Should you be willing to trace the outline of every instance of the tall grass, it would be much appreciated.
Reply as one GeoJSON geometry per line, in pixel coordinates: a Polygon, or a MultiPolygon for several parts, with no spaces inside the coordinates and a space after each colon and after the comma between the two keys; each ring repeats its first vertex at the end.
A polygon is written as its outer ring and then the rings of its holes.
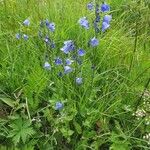
{"type": "Polygon", "coordinates": [[[80,17],[87,16],[92,24],[94,14],[86,9],[87,0],[23,0],[0,0],[0,100],[0,139],[1,149],[6,149],[7,146],[10,149],[38,149],[42,150],[59,149],[73,149],[82,150],[86,149],[101,150],[107,149],[120,150],[140,149],[147,150],[149,149],[147,141],[143,136],[150,132],[149,126],[145,124],[145,119],[149,117],[149,110],[146,111],[146,115],[138,119],[135,114],[138,109],[145,109],[143,102],[146,98],[146,102],[150,100],[149,78],[150,72],[150,40],[149,35],[150,24],[149,15],[150,9],[147,1],[124,1],[126,0],[106,1],[110,4],[113,17],[110,29],[103,35],[98,35],[100,42],[99,46],[94,50],[94,59],[91,61],[93,53],[93,49],[89,48],[87,43],[95,34],[92,29],[86,31],[79,26],[78,21],[80,17]],[[55,57],[59,56],[65,59],[66,57],[60,50],[64,41],[70,39],[74,41],[78,48],[83,47],[86,51],[86,55],[84,56],[82,65],[78,66],[74,65],[77,71],[73,74],[68,75],[61,78],[57,74],[63,68],[54,66],[53,61],[55,57]],[[56,30],[52,37],[56,44],[56,49],[48,49],[42,40],[38,37],[40,21],[47,19],[56,23],[56,30]],[[30,132],[26,139],[22,138],[18,139],[17,135],[20,131],[18,130],[11,130],[18,126],[26,132],[25,128],[30,132]],[[25,33],[29,35],[29,40],[16,40],[15,34],[19,32],[25,33]],[[44,70],[43,65],[47,56],[48,54],[48,60],[52,65],[52,70],[48,71],[44,70]],[[64,105],[63,111],[57,112],[54,108],[57,101],[62,101],[64,105]],[[83,77],[83,84],[80,86],[75,85],[75,77],[83,77]],[[31,25],[26,28],[21,24],[26,18],[30,19],[31,25]],[[92,68],[93,62],[95,66],[94,77],[92,68]]]}

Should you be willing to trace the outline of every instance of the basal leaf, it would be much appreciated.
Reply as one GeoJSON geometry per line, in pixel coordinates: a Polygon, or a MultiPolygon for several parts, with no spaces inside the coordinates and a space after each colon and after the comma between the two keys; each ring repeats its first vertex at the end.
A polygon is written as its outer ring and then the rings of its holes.
{"type": "Polygon", "coordinates": [[[13,108],[15,107],[15,101],[11,99],[6,97],[0,96],[0,100],[4,103],[13,108]]]}

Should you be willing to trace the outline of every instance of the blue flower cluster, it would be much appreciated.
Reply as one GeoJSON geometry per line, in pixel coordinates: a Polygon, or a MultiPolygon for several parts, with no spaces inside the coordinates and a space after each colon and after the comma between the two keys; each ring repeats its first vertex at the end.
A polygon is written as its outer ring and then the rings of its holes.
{"type": "MultiPolygon", "coordinates": [[[[108,4],[107,5],[105,1],[104,3],[99,6],[96,2],[97,7],[96,5],[97,8],[96,9],[97,12],[106,12],[110,11],[110,6],[108,4]]],[[[94,6],[95,8],[94,3],[95,2],[89,2],[87,5],[87,9],[91,11],[94,10],[94,6]]]]}
{"type": "MultiPolygon", "coordinates": [[[[80,47],[77,51],[76,55],[74,56],[73,54],[72,57],[73,58],[66,58],[64,61],[62,58],[58,57],[57,56],[54,60],[54,64],[57,66],[61,65],[61,67],[62,65],[64,69],[63,73],[61,72],[61,77],[63,74],[64,72],[64,76],[66,74],[68,74],[74,71],[74,70],[71,66],[74,61],[74,60],[78,62],[80,60],[76,58],[81,57],[82,57],[86,54],[85,50],[84,50],[81,48],[80,47]]],[[[63,46],[64,47],[60,48],[60,52],[61,51],[67,56],[71,54],[71,52],[73,52],[72,54],[75,52],[76,52],[76,50],[74,42],[72,40],[68,40],[66,41],[65,41],[63,46]]],[[[48,70],[51,70],[51,65],[46,61],[44,65],[44,68],[48,70]]]]}
{"type": "MultiPolygon", "coordinates": [[[[99,31],[105,32],[110,26],[110,21],[112,20],[112,16],[107,14],[108,13],[110,12],[110,6],[104,2],[103,4],[99,5],[98,3],[94,4],[94,2],[89,2],[87,5],[87,9],[91,11],[93,11],[95,8],[95,15],[94,24],[95,32],[101,32],[99,31]],[[99,23],[100,25],[101,17],[100,15],[101,13],[103,17],[102,21],[102,25],[101,29],[100,29],[99,25],[100,27],[99,23]]],[[[79,19],[79,24],[86,29],[89,29],[90,25],[89,26],[89,22],[87,18],[88,17],[83,17],[79,19]]]]}
{"type": "MultiPolygon", "coordinates": [[[[80,47],[78,49],[73,40],[67,40],[65,41],[64,41],[62,46],[57,54],[61,53],[61,55],[55,56],[54,60],[51,56],[51,63],[49,63],[49,59],[45,57],[45,61],[43,65],[43,68],[48,71],[52,71],[54,65],[55,69],[57,66],[59,69],[58,76],[61,77],[65,76],[73,72],[77,69],[76,66],[77,64],[81,65],[84,57],[82,57],[86,54],[86,50],[80,47]],[[61,57],[59,56],[64,56],[65,57],[61,57]]],[[[110,26],[110,21],[112,20],[112,16],[108,14],[106,14],[110,11],[110,7],[108,4],[104,3],[101,5],[95,4],[95,6],[93,2],[91,2],[87,4],[87,9],[91,11],[95,10],[94,27],[96,32],[100,31],[99,25],[101,20],[100,13],[104,14],[103,15],[101,31],[103,32],[107,30],[110,26]]],[[[54,34],[56,28],[55,27],[55,22],[50,22],[47,18],[46,20],[42,20],[40,23],[39,31],[39,35],[40,41],[42,38],[43,43],[45,43],[47,49],[46,51],[47,55],[45,56],[48,56],[48,52],[49,52],[53,53],[52,49],[56,48],[55,42],[53,40],[51,35],[54,34]]],[[[87,18],[88,17],[81,17],[78,22],[81,26],[82,27],[87,30],[90,29],[90,24],[87,18]]],[[[98,46],[99,45],[99,41],[97,37],[95,36],[88,41],[88,45],[93,48],[98,46]]],[[[79,86],[83,84],[83,82],[82,75],[76,75],[75,80],[74,78],[75,84],[79,86]]],[[[55,110],[59,110],[59,111],[63,109],[64,105],[62,102],[59,101],[55,103],[55,110]]],[[[21,36],[24,40],[28,40],[28,35],[19,33],[16,34],[16,39],[20,40],[21,36]]],[[[23,26],[28,27],[29,27],[30,23],[29,19],[25,19],[27,20],[23,21],[23,26]]]]}
{"type": "Polygon", "coordinates": [[[54,22],[50,22],[47,18],[46,20],[42,20],[40,23],[39,37],[43,39],[43,40],[46,44],[48,46],[51,48],[55,48],[56,44],[55,46],[55,43],[50,36],[51,35],[49,34],[54,32],[56,27],[55,28],[55,23],[54,22]],[[46,27],[47,30],[45,30],[46,27]]]}
{"type": "MultiPolygon", "coordinates": [[[[26,34],[20,33],[16,33],[15,37],[17,38],[15,39],[19,39],[18,40],[22,38],[25,40],[28,40],[29,38],[30,37],[26,34]]],[[[31,20],[27,19],[23,21],[23,25],[27,27],[30,25],[30,21],[31,20]]]]}
{"type": "MultiPolygon", "coordinates": [[[[110,23],[112,19],[112,16],[108,14],[110,11],[110,6],[108,4],[104,3],[100,5],[98,3],[90,2],[87,5],[87,9],[91,11],[95,10],[95,18],[93,22],[94,24],[95,33],[97,33],[101,31],[104,32],[109,28],[110,28],[110,23]],[[102,22],[101,20],[101,16],[103,17],[102,22]],[[102,25],[101,27],[99,26],[102,25]]],[[[78,22],[81,26],[82,27],[88,30],[89,28],[90,30],[90,24],[87,18],[88,17],[81,17],[78,22]]],[[[88,44],[90,45],[88,46],[95,47],[99,45],[99,39],[98,41],[97,37],[94,37],[90,39],[88,44]]]]}

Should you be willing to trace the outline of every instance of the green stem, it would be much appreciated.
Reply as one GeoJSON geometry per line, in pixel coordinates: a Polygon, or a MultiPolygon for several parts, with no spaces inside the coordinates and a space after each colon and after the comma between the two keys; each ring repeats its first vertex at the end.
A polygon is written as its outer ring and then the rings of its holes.
{"type": "Polygon", "coordinates": [[[136,24],[135,28],[136,32],[135,36],[134,47],[132,56],[129,69],[129,71],[130,73],[133,65],[134,57],[134,56],[137,49],[138,37],[138,27],[137,22],[136,20],[136,24]]]}
{"type": "Polygon", "coordinates": [[[28,115],[29,121],[32,122],[30,113],[28,105],[28,101],[26,97],[26,108],[28,115]]]}

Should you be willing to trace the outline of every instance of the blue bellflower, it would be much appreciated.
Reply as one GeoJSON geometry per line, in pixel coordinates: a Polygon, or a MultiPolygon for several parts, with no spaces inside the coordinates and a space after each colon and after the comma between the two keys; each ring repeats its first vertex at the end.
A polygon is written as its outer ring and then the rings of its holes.
{"type": "Polygon", "coordinates": [[[74,61],[70,59],[66,59],[66,65],[71,65],[73,62],[74,61]]]}
{"type": "Polygon", "coordinates": [[[18,41],[21,37],[20,33],[17,33],[15,36],[17,40],[18,38],[18,41]]]}
{"type": "Polygon", "coordinates": [[[76,80],[76,84],[77,84],[79,85],[83,83],[82,78],[78,78],[77,76],[76,80]]]}
{"type": "Polygon", "coordinates": [[[106,22],[103,22],[102,25],[102,32],[106,32],[104,31],[107,30],[110,26],[111,25],[106,22]]]}
{"type": "Polygon", "coordinates": [[[99,45],[99,40],[98,39],[94,37],[95,38],[92,38],[89,42],[89,44],[93,47],[95,47],[99,45]]]}
{"type": "Polygon", "coordinates": [[[23,34],[23,36],[24,40],[28,40],[29,37],[27,36],[29,35],[23,34]]]}
{"type": "Polygon", "coordinates": [[[47,44],[50,43],[50,39],[47,35],[44,40],[47,44]]]}
{"type": "Polygon", "coordinates": [[[103,22],[105,22],[109,24],[112,19],[112,16],[110,15],[105,15],[103,19],[103,22]]]}
{"type": "Polygon", "coordinates": [[[94,6],[92,2],[88,3],[87,6],[88,10],[93,10],[94,6]]]}
{"type": "Polygon", "coordinates": [[[110,15],[105,15],[103,19],[102,28],[102,32],[103,32],[109,28],[110,26],[110,21],[112,20],[112,16],[110,15]]]}
{"type": "Polygon", "coordinates": [[[75,49],[74,42],[71,40],[66,41],[64,42],[64,46],[60,49],[62,51],[66,54],[70,53],[69,52],[74,50],[75,49]]]}
{"type": "Polygon", "coordinates": [[[80,25],[86,29],[89,29],[89,23],[86,17],[81,17],[83,18],[80,18],[78,22],[79,22],[80,25]]]}
{"type": "Polygon", "coordinates": [[[61,58],[57,57],[55,60],[55,64],[58,65],[62,65],[63,63],[61,58]]]}
{"type": "Polygon", "coordinates": [[[101,5],[101,10],[102,12],[106,12],[110,11],[110,6],[107,4],[105,3],[101,5]]]}
{"type": "Polygon", "coordinates": [[[80,56],[84,56],[85,55],[85,51],[83,49],[79,49],[78,52],[79,57],[80,56]]]}
{"type": "Polygon", "coordinates": [[[59,110],[63,109],[64,106],[63,103],[59,102],[56,102],[55,106],[55,110],[59,110]]]}
{"type": "Polygon", "coordinates": [[[51,70],[51,65],[47,62],[44,63],[44,68],[48,70],[51,70]]]}
{"type": "Polygon", "coordinates": [[[23,25],[28,26],[30,25],[30,23],[29,19],[25,19],[27,20],[24,20],[23,25]]]}
{"type": "Polygon", "coordinates": [[[65,66],[64,69],[64,73],[67,74],[73,71],[73,69],[69,66],[65,66]]]}
{"type": "Polygon", "coordinates": [[[53,32],[55,31],[55,23],[51,22],[53,23],[49,23],[47,26],[50,31],[53,32]]]}

